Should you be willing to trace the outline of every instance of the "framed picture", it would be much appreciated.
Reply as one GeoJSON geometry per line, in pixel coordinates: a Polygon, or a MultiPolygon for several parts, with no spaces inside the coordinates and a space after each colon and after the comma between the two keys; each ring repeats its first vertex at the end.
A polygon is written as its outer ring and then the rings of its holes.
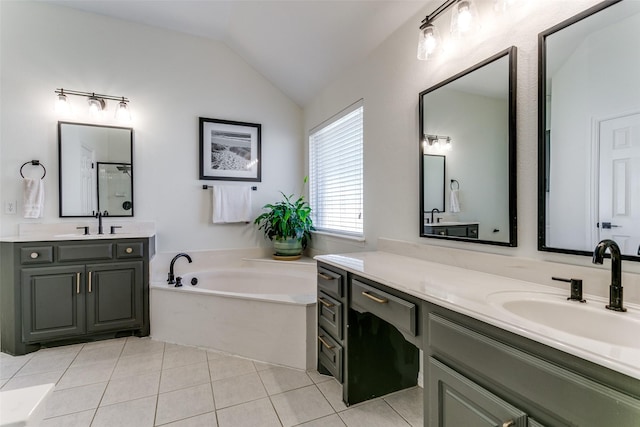
{"type": "Polygon", "coordinates": [[[200,179],[212,180],[261,181],[261,124],[256,124],[199,117],[200,131],[200,179]]]}

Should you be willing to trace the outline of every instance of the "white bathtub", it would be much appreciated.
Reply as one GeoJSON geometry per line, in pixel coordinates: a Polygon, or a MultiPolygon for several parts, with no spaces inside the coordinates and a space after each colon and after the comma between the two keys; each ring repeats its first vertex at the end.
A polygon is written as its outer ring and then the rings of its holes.
{"type": "Polygon", "coordinates": [[[288,268],[284,263],[277,269],[255,267],[211,270],[182,274],[183,287],[176,288],[163,282],[152,282],[150,288],[150,306],[151,334],[153,338],[167,342],[215,349],[266,362],[302,369],[311,369],[315,367],[316,282],[315,264],[310,263],[308,268],[288,268]],[[189,284],[194,276],[199,280],[196,286],[189,284]]]}

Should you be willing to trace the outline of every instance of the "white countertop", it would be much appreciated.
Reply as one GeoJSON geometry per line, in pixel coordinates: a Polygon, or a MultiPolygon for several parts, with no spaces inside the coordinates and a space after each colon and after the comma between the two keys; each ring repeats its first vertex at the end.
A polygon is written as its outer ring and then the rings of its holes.
{"type": "MultiPolygon", "coordinates": [[[[316,260],[335,266],[416,297],[549,346],[640,380],[640,339],[637,333],[627,337],[619,337],[618,342],[630,342],[629,346],[611,344],[567,333],[517,316],[490,302],[489,295],[507,291],[539,292],[565,297],[569,295],[569,286],[565,290],[524,281],[383,252],[362,252],[337,255],[316,255],[316,260]]],[[[640,307],[626,303],[627,313],[612,312],[604,308],[606,301],[598,297],[584,295],[591,305],[596,307],[600,304],[605,315],[616,316],[629,316],[640,319],[640,307]]]]}
{"type": "Polygon", "coordinates": [[[134,238],[148,238],[153,237],[156,233],[154,223],[149,221],[139,221],[123,220],[118,217],[105,217],[103,227],[104,234],[98,234],[98,224],[97,220],[88,220],[84,219],[77,222],[43,223],[27,223],[19,225],[19,231],[18,235],[12,236],[0,237],[0,242],[25,242],[48,241],[99,240],[134,238]],[[76,228],[85,226],[89,226],[90,235],[84,235],[84,230],[76,228]],[[115,230],[115,234],[110,234],[111,225],[120,227],[115,230]]]}
{"type": "Polygon", "coordinates": [[[96,234],[84,235],[80,233],[50,234],[37,234],[21,236],[16,236],[0,237],[0,242],[26,242],[49,241],[73,241],[80,240],[84,241],[89,240],[104,240],[115,239],[138,238],[148,238],[154,236],[156,232],[124,232],[120,233],[116,232],[115,234],[96,234]]]}

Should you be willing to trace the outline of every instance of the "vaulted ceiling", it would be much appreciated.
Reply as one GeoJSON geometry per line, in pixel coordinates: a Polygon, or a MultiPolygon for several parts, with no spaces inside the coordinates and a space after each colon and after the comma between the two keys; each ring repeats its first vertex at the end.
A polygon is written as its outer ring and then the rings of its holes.
{"type": "MultiPolygon", "coordinates": [[[[297,0],[283,1],[261,0],[76,0],[47,0],[51,3],[134,22],[168,29],[221,41],[233,50],[298,104],[303,107],[327,84],[342,72],[363,59],[398,28],[433,0],[297,0]]],[[[417,35],[418,20],[415,24],[417,35]]]]}

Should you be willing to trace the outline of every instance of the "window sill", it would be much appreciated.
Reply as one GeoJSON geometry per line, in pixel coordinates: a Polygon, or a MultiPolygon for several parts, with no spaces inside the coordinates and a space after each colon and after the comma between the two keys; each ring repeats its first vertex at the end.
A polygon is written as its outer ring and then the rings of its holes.
{"type": "Polygon", "coordinates": [[[352,241],[360,242],[364,242],[366,241],[364,236],[353,236],[342,234],[334,233],[323,231],[312,231],[312,234],[316,235],[325,236],[352,241]]]}

